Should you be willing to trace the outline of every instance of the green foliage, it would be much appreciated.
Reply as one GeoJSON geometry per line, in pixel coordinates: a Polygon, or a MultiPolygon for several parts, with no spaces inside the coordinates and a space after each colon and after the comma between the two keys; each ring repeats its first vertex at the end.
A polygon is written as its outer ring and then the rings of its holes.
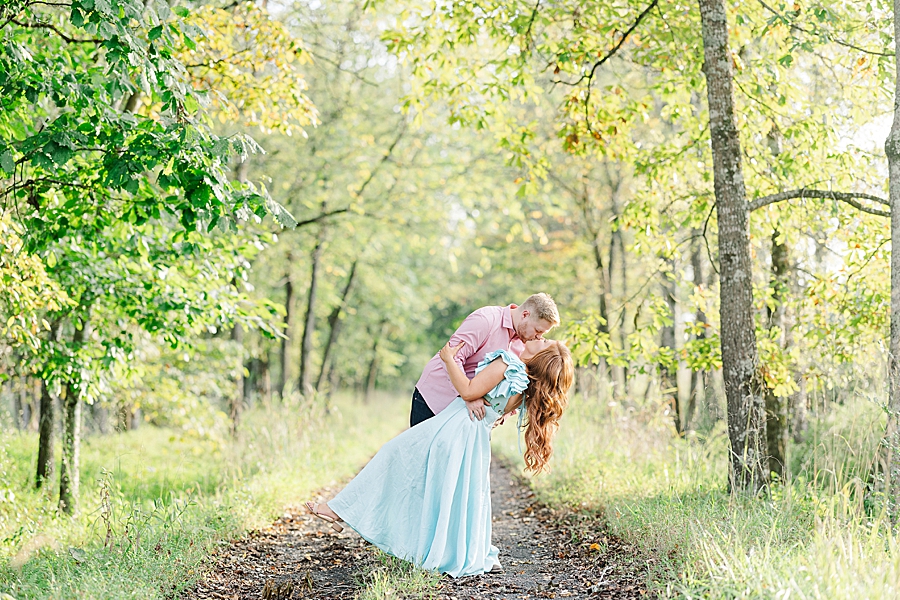
{"type": "Polygon", "coordinates": [[[50,324],[42,315],[44,311],[60,311],[72,301],[54,280],[49,277],[41,261],[35,257],[23,252],[22,230],[11,218],[9,214],[0,214],[0,287],[3,291],[0,298],[0,356],[7,350],[22,348],[31,354],[40,350],[42,334],[50,329],[50,324]]]}
{"type": "Polygon", "coordinates": [[[27,6],[9,17],[2,32],[2,110],[0,114],[0,138],[6,142],[4,153],[13,164],[1,193],[5,202],[30,207],[23,220],[28,232],[27,245],[33,251],[74,232],[92,236],[121,221],[138,225],[166,214],[175,215],[186,230],[204,229],[265,212],[266,198],[249,186],[230,183],[226,174],[229,157],[259,150],[248,137],[219,138],[192,115],[200,101],[176,56],[181,41],[190,40],[193,30],[163,2],[146,8],[143,2],[135,0],[114,6],[103,2],[73,2],[66,22],[58,12],[27,6]],[[142,96],[149,104],[145,115],[127,104],[142,96]]]}
{"type": "Polygon", "coordinates": [[[206,92],[215,109],[219,121],[223,123],[241,123],[247,127],[259,126],[265,132],[278,131],[291,135],[296,127],[306,137],[303,127],[315,123],[316,109],[305,94],[306,82],[297,66],[310,64],[310,57],[299,40],[292,36],[285,24],[272,18],[265,9],[252,2],[239,2],[224,10],[207,4],[188,17],[187,22],[203,35],[195,41],[188,37],[180,58],[190,71],[194,87],[206,92]]]}

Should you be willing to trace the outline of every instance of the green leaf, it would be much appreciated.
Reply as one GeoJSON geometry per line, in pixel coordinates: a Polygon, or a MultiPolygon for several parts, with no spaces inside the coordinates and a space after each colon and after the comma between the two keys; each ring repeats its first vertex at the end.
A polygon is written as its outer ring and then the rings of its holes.
{"type": "Polygon", "coordinates": [[[186,111],[190,114],[194,114],[199,108],[199,104],[196,98],[192,95],[187,95],[184,100],[184,106],[186,111]]]}
{"type": "Polygon", "coordinates": [[[159,25],[152,28],[148,33],[148,37],[150,41],[154,41],[158,39],[162,36],[163,30],[163,25],[159,25]]]}
{"type": "Polygon", "coordinates": [[[8,175],[13,175],[15,171],[15,163],[13,155],[9,148],[4,148],[0,153],[0,168],[8,175]]]}
{"type": "Polygon", "coordinates": [[[270,198],[266,198],[266,208],[273,216],[278,223],[287,228],[292,229],[297,226],[297,221],[284,206],[270,198]]]}

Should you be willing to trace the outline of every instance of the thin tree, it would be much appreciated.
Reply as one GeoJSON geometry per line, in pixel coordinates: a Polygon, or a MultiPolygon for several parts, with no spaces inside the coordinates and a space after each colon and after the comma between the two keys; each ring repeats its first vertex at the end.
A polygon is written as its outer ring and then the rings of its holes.
{"type": "Polygon", "coordinates": [[[346,282],[341,294],[339,301],[332,310],[327,320],[329,330],[329,334],[323,351],[321,367],[316,381],[315,390],[322,392],[322,386],[328,376],[328,371],[331,366],[331,356],[340,331],[342,320],[342,314],[346,307],[356,278],[357,270],[359,259],[355,259],[352,265],[346,282]]]}
{"type": "MultiPolygon", "coordinates": [[[[35,483],[35,488],[41,488],[45,482],[51,480],[53,476],[54,458],[54,424],[55,418],[54,401],[46,378],[41,378],[41,390],[39,404],[39,420],[38,424],[39,436],[39,441],[35,483]]],[[[48,339],[53,343],[57,341],[60,323],[59,319],[54,319],[51,323],[48,339]]]]}
{"type": "MultiPolygon", "coordinates": [[[[66,385],[63,414],[62,455],[59,486],[59,508],[65,513],[71,515],[76,512],[80,480],[80,447],[82,411],[81,392],[85,384],[83,380],[71,378],[66,385]]],[[[88,309],[79,324],[76,320],[72,341],[72,351],[77,354],[90,335],[90,309],[88,309]]]]}
{"type": "Polygon", "coordinates": [[[729,439],[731,443],[730,482],[732,489],[755,493],[768,484],[765,411],[763,393],[758,374],[759,362],[753,315],[750,249],[749,214],[742,168],[741,148],[734,112],[733,85],[733,61],[728,45],[727,11],[724,0],[699,0],[705,59],[703,69],[706,77],[718,228],[718,243],[720,267],[720,313],[729,317],[721,319],[721,346],[727,406],[729,439]]]}
{"type": "MultiPolygon", "coordinates": [[[[893,0],[893,12],[895,51],[895,90],[893,119],[891,129],[885,143],[885,152],[888,160],[889,176],[889,196],[891,223],[891,311],[888,374],[889,372],[889,421],[886,441],[888,450],[887,473],[889,489],[895,505],[900,492],[900,453],[898,453],[898,417],[900,417],[900,60],[896,59],[900,52],[900,0],[893,0]]],[[[892,507],[892,520],[896,521],[898,511],[892,507]]]]}
{"type": "Polygon", "coordinates": [[[312,382],[312,368],[311,363],[313,343],[313,336],[315,329],[316,319],[315,315],[321,258],[325,243],[326,229],[323,225],[319,231],[316,243],[311,256],[311,267],[310,284],[307,299],[307,306],[304,321],[304,329],[301,341],[298,387],[302,394],[308,395],[313,391],[312,382]]]}
{"type": "Polygon", "coordinates": [[[284,336],[281,340],[280,349],[280,375],[278,389],[281,398],[284,398],[287,393],[286,389],[288,380],[287,375],[289,360],[289,356],[290,342],[292,338],[293,329],[294,301],[294,291],[292,279],[291,266],[293,262],[293,257],[291,252],[287,252],[287,263],[285,275],[285,305],[284,328],[284,336]]]}

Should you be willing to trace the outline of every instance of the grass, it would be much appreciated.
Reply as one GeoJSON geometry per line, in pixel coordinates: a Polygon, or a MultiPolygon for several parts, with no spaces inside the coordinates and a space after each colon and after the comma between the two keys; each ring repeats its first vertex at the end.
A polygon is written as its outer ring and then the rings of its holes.
{"type": "MultiPolygon", "coordinates": [[[[792,459],[794,476],[765,499],[733,498],[726,490],[726,436],[722,425],[703,440],[676,440],[663,422],[641,422],[625,413],[611,413],[577,398],[563,420],[557,440],[552,473],[530,479],[537,494],[545,502],[599,513],[616,535],[640,547],[646,560],[649,585],[663,597],[702,598],[896,598],[900,593],[900,540],[889,528],[864,486],[881,434],[882,413],[874,406],[861,400],[837,409],[819,421],[804,444],[795,448],[792,459]]],[[[519,462],[514,429],[495,433],[495,449],[519,462]]]]}
{"type": "MultiPolygon", "coordinates": [[[[674,439],[664,418],[642,418],[575,398],[557,437],[552,473],[529,480],[542,501],[600,514],[613,532],[641,549],[651,589],[668,598],[896,598],[900,589],[900,539],[885,523],[865,483],[882,432],[882,413],[873,405],[858,400],[819,418],[804,443],[792,448],[792,478],[763,499],[731,497],[726,490],[726,436],[722,424],[702,439],[674,439]]],[[[81,511],[75,519],[58,516],[51,494],[33,491],[31,481],[36,441],[32,435],[5,436],[0,444],[0,590],[17,598],[171,598],[193,583],[202,571],[204,559],[224,541],[271,520],[285,504],[295,503],[315,489],[352,475],[382,443],[404,427],[408,402],[401,398],[364,406],[342,401],[333,415],[313,417],[295,407],[247,413],[239,441],[225,443],[149,427],[125,434],[88,438],[83,449],[81,511]]],[[[359,597],[367,600],[435,596],[440,578],[380,553],[372,568],[364,575],[359,597]]],[[[495,450],[521,465],[514,427],[507,425],[493,432],[495,450]]]]}
{"type": "Polygon", "coordinates": [[[5,434],[0,445],[0,590],[16,598],[172,598],[196,580],[209,553],[224,541],[240,535],[245,530],[271,521],[285,504],[296,503],[317,488],[352,475],[382,443],[404,428],[408,407],[404,397],[361,405],[345,400],[329,416],[314,416],[297,406],[247,412],[241,424],[242,436],[236,441],[221,442],[150,427],[121,434],[87,438],[82,449],[82,485],[79,514],[74,519],[58,515],[51,491],[37,492],[31,485],[36,443],[34,434],[5,434]]]}
{"type": "Polygon", "coordinates": [[[378,550],[375,562],[368,570],[365,575],[361,593],[357,596],[358,600],[385,600],[403,598],[425,598],[430,599],[435,597],[440,583],[440,574],[418,568],[409,563],[382,552],[378,550]]]}

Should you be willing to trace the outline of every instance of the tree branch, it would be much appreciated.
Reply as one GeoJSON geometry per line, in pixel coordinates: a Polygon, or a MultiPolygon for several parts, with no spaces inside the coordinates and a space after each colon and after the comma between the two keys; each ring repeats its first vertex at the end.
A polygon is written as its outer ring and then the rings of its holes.
{"type": "Polygon", "coordinates": [[[854,45],[832,37],[827,33],[822,33],[807,29],[798,25],[768,5],[762,0],[757,1],[767,10],[773,14],[783,23],[792,29],[809,35],[820,36],[829,41],[845,47],[853,49],[870,55],[886,57],[893,57],[895,53],[887,53],[869,50],[854,45]]]}
{"type": "Polygon", "coordinates": [[[14,19],[10,19],[9,21],[20,27],[38,29],[49,29],[55,33],[67,43],[76,43],[99,44],[106,42],[102,39],[81,39],[73,38],[69,36],[50,23],[42,23],[38,22],[34,23],[24,23],[14,19]]]}
{"type": "Polygon", "coordinates": [[[589,106],[592,80],[597,69],[618,52],[628,37],[638,26],[641,22],[650,12],[658,4],[659,0],[653,0],[639,15],[635,21],[631,26],[623,35],[617,44],[602,58],[594,63],[587,78],[587,87],[584,105],[585,119],[587,130],[593,134],[590,123],[589,116],[589,106]]]}
{"type": "Polygon", "coordinates": [[[532,29],[536,16],[541,4],[541,0],[537,0],[537,1],[532,11],[530,19],[527,28],[525,32],[524,37],[530,47],[532,41],[531,34],[532,29]]]}
{"type": "Polygon", "coordinates": [[[870,194],[847,192],[836,192],[827,190],[805,189],[796,189],[757,198],[748,203],[748,211],[753,211],[771,204],[791,199],[804,198],[832,199],[844,202],[863,212],[884,217],[890,217],[890,212],[868,207],[860,203],[858,199],[869,200],[890,207],[890,203],[882,198],[870,194]]]}
{"type": "Polygon", "coordinates": [[[295,228],[315,223],[335,214],[347,213],[350,209],[348,206],[343,208],[325,212],[315,217],[301,221],[298,221],[295,228]]]}
{"type": "Polygon", "coordinates": [[[637,27],[650,11],[657,5],[659,0],[652,0],[651,4],[646,7],[639,15],[635,21],[623,35],[615,46],[607,52],[607,54],[594,63],[590,71],[574,82],[558,81],[554,81],[551,83],[562,83],[573,86],[577,85],[586,79],[590,82],[594,75],[596,70],[616,54],[621,48],[629,36],[637,27]]]}

